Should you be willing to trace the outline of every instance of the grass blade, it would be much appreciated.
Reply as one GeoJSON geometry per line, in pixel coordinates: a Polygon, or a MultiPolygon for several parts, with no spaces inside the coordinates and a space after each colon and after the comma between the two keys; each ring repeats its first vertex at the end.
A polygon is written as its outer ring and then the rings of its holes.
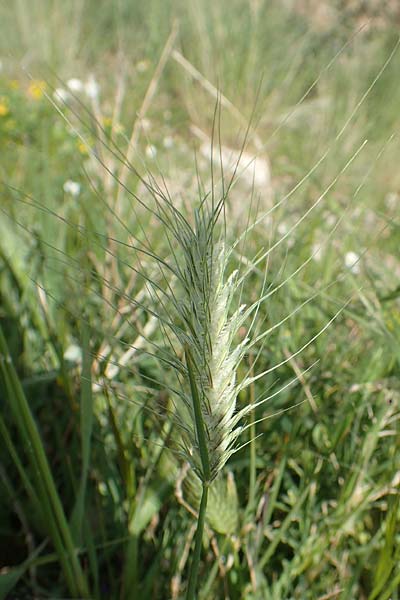
{"type": "Polygon", "coordinates": [[[74,597],[90,598],[88,585],[86,578],[78,559],[77,552],[61,501],[56,488],[40,435],[12,361],[2,330],[0,328],[0,368],[6,391],[6,397],[13,412],[18,429],[25,445],[28,449],[28,456],[33,470],[37,478],[37,493],[41,501],[44,519],[48,524],[53,542],[56,548],[69,590],[74,597]]]}

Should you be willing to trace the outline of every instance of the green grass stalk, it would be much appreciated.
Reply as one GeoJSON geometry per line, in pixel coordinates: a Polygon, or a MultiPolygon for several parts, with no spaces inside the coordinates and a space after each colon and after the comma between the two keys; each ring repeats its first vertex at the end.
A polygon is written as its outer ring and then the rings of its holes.
{"type": "Polygon", "coordinates": [[[192,561],[186,596],[186,600],[194,600],[196,596],[196,592],[200,559],[206,512],[208,496],[209,484],[208,482],[203,482],[202,487],[202,495],[199,509],[197,525],[195,537],[195,547],[193,552],[192,561]]]}
{"type": "Polygon", "coordinates": [[[71,594],[76,597],[90,598],[88,583],[77,556],[77,549],[74,545],[72,534],[59,496],[54,482],[44,449],[41,438],[10,356],[5,338],[0,327],[0,365],[8,400],[15,417],[17,425],[29,451],[29,456],[33,470],[37,474],[38,494],[41,501],[44,520],[47,523],[71,594]]]}

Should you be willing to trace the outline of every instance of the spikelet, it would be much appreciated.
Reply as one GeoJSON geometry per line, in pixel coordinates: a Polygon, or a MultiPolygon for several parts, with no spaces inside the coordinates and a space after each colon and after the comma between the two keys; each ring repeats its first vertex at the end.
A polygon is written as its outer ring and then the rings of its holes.
{"type": "Polygon", "coordinates": [[[235,343],[244,307],[234,308],[234,299],[238,283],[237,270],[227,276],[229,253],[223,237],[213,240],[212,217],[197,219],[196,226],[183,242],[184,267],[181,271],[183,283],[179,298],[182,322],[177,334],[186,357],[186,370],[183,377],[179,409],[182,427],[181,445],[183,454],[201,480],[210,482],[214,480],[234,450],[234,444],[243,429],[237,425],[236,398],[239,391],[236,374],[237,368],[246,350],[248,339],[235,343]],[[196,410],[196,397],[199,405],[196,410]],[[199,431],[199,416],[201,422],[199,431]],[[200,438],[203,434],[203,444],[200,438]]]}

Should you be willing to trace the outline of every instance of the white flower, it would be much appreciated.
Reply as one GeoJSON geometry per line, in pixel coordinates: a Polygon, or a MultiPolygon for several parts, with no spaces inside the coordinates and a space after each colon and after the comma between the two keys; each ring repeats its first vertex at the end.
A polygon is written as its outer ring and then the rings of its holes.
{"type": "Polygon", "coordinates": [[[174,140],[172,136],[166,136],[163,140],[163,146],[168,149],[171,148],[174,144],[174,140]]]}
{"type": "Polygon", "coordinates": [[[84,88],[86,94],[89,98],[94,99],[98,98],[100,90],[100,86],[92,74],[87,81],[84,88]]]}
{"type": "Polygon", "coordinates": [[[84,86],[83,82],[79,79],[75,78],[72,78],[67,81],[67,87],[73,92],[79,93],[79,92],[83,91],[84,87],[84,86]]]}
{"type": "Polygon", "coordinates": [[[277,227],[277,231],[279,235],[283,237],[284,236],[288,233],[289,229],[289,228],[288,224],[284,222],[280,222],[277,227]]]}
{"type": "Polygon", "coordinates": [[[54,91],[53,95],[53,99],[56,101],[63,103],[67,102],[70,96],[68,91],[66,89],[62,88],[56,88],[54,91]]]}
{"type": "Polygon", "coordinates": [[[334,214],[330,213],[326,213],[324,214],[324,218],[326,225],[330,228],[331,228],[336,224],[337,220],[336,216],[334,214]]]}
{"type": "Polygon", "coordinates": [[[151,122],[150,120],[146,118],[142,118],[140,122],[141,127],[144,132],[149,131],[151,127],[151,122]]]}
{"type": "Polygon", "coordinates": [[[155,158],[157,153],[157,150],[155,146],[153,145],[148,145],[146,148],[145,153],[146,151],[146,156],[150,158],[155,158]]]}
{"type": "Polygon", "coordinates": [[[78,364],[82,362],[82,350],[79,346],[75,344],[71,344],[66,350],[64,354],[64,359],[68,361],[69,362],[76,363],[78,364]]]}
{"type": "Polygon", "coordinates": [[[359,255],[352,251],[350,251],[346,253],[344,260],[346,268],[347,268],[355,274],[358,274],[360,271],[360,267],[359,262],[360,258],[359,255]]]}
{"type": "Polygon", "coordinates": [[[74,197],[77,197],[80,193],[81,189],[81,185],[79,183],[72,180],[66,180],[63,186],[63,189],[65,193],[70,194],[74,197]]]}

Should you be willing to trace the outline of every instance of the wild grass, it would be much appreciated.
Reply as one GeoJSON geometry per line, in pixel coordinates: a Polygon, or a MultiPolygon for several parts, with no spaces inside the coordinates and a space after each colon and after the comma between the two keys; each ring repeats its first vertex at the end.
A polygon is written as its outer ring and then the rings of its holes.
{"type": "Polygon", "coordinates": [[[1,237],[2,420],[0,520],[2,529],[0,590],[2,597],[178,598],[187,593],[191,558],[196,551],[200,580],[198,598],[344,598],[396,598],[399,580],[398,369],[399,350],[397,177],[397,38],[393,30],[348,32],[340,22],[329,32],[310,31],[307,21],[275,4],[232,2],[227,17],[225,2],[173,3],[150,2],[145,12],[135,3],[73,3],[66,5],[38,2],[2,7],[4,58],[0,85],[2,166],[1,237]],[[74,76],[87,82],[94,72],[101,89],[99,96],[70,90],[66,103],[52,94],[74,76]],[[205,530],[194,534],[204,485],[208,491],[208,508],[200,511],[205,530]]]}

